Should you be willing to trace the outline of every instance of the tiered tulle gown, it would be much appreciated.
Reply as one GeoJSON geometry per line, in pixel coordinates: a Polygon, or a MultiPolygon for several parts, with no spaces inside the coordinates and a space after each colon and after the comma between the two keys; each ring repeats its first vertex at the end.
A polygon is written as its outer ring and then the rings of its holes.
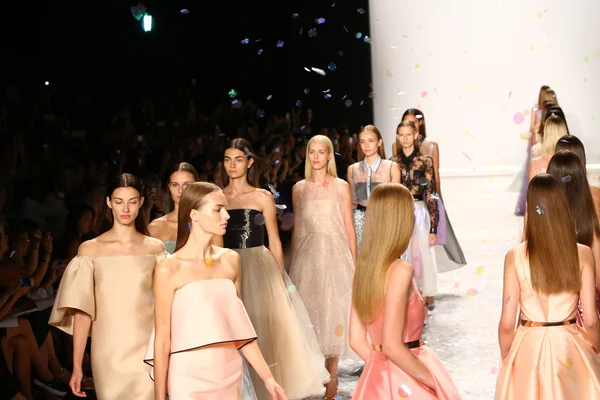
{"type": "Polygon", "coordinates": [[[423,299],[413,282],[413,289],[407,307],[405,326],[403,336],[404,342],[415,356],[419,359],[432,375],[436,390],[427,387],[405,372],[385,356],[381,349],[384,322],[383,313],[374,321],[366,324],[368,333],[374,348],[368,359],[353,396],[353,400],[387,400],[403,398],[426,400],[459,400],[460,396],[456,387],[447,371],[435,354],[426,346],[422,344],[421,339],[425,309],[423,299]]]}
{"type": "Polygon", "coordinates": [[[84,256],[76,256],[67,267],[62,278],[50,318],[49,324],[55,326],[69,334],[73,334],[74,312],[81,311],[91,316],[92,322],[91,332],[92,342],[92,366],[96,395],[99,400],[120,400],[125,399],[154,400],[154,384],[148,377],[150,368],[142,362],[153,325],[154,313],[152,286],[154,267],[167,253],[143,255],[128,255],[92,258],[84,256]]]}
{"type": "Polygon", "coordinates": [[[350,318],[352,283],[354,272],[354,264],[344,223],[342,201],[339,185],[343,181],[336,179],[329,183],[319,184],[304,180],[297,183],[295,187],[297,198],[295,206],[295,218],[293,256],[290,272],[290,276],[302,298],[315,329],[322,353],[326,356],[339,356],[343,358],[359,359],[349,346],[348,330],[350,318]]]}
{"type": "MultiPolygon", "coordinates": [[[[301,399],[322,392],[324,383],[330,379],[310,320],[303,303],[294,286],[285,273],[283,279],[277,261],[264,245],[264,217],[259,211],[250,209],[228,209],[230,215],[223,245],[240,253],[242,265],[242,299],[257,334],[259,347],[276,381],[283,387],[289,399],[301,399]]],[[[257,397],[261,400],[270,398],[260,377],[252,370],[251,375],[257,397]]]]}
{"type": "MultiPolygon", "coordinates": [[[[168,394],[170,400],[186,400],[191,399],[214,400],[232,399],[237,400],[242,398],[242,376],[243,362],[238,350],[256,339],[256,334],[241,301],[237,296],[235,285],[230,279],[206,279],[189,283],[177,290],[173,301],[171,323],[171,346],[168,375],[168,394]]],[[[153,367],[154,355],[154,330],[148,343],[144,361],[153,367]]]]}
{"type": "MultiPolygon", "coordinates": [[[[495,396],[495,400],[563,400],[578,399],[595,400],[600,399],[600,359],[586,340],[586,332],[574,323],[568,325],[531,327],[519,325],[514,337],[509,353],[504,360],[498,377],[495,396]]],[[[520,285],[520,306],[522,319],[537,322],[561,322],[575,319],[577,313],[578,293],[563,293],[558,295],[542,296],[532,290],[529,264],[525,255],[525,244],[521,244],[517,249],[515,267],[520,285]]]]}

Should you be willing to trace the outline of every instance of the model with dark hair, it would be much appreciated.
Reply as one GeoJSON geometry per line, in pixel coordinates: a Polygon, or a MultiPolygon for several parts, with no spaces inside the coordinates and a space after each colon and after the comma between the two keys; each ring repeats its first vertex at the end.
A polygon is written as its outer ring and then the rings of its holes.
{"type": "MultiPolygon", "coordinates": [[[[255,186],[254,164],[256,157],[250,144],[245,139],[237,138],[226,144],[223,163],[226,174],[226,186],[224,190],[228,211],[231,217],[224,238],[224,245],[240,254],[242,266],[241,273],[242,299],[258,335],[258,344],[275,378],[286,391],[290,398],[303,398],[318,394],[322,389],[322,384],[329,379],[317,341],[304,305],[285,271],[281,241],[279,237],[274,196],[269,192],[255,186]],[[264,244],[265,226],[269,241],[269,249],[264,244]]],[[[259,383],[260,377],[253,371],[252,378],[259,400],[268,395],[259,383]]]]}
{"type": "Polygon", "coordinates": [[[112,217],[112,227],[96,238],[85,242],[79,247],[77,255],[66,268],[58,290],[49,323],[73,336],[73,369],[70,384],[74,396],[86,397],[81,388],[83,355],[91,328],[92,336],[92,368],[96,393],[99,400],[113,400],[129,398],[144,400],[154,400],[153,384],[147,377],[150,369],[142,363],[147,342],[152,330],[153,314],[152,278],[155,264],[166,255],[162,241],[145,235],[146,230],[141,208],[144,201],[141,182],[137,177],[126,173],[118,176],[107,189],[106,203],[112,217]]]}

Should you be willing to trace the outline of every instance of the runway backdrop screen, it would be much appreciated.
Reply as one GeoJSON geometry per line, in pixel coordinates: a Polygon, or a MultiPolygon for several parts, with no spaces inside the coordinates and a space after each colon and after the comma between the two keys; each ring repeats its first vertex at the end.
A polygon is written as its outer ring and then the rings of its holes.
{"type": "Polygon", "coordinates": [[[537,100],[540,85],[549,85],[555,90],[560,105],[565,111],[571,133],[579,137],[586,146],[588,163],[600,163],[600,23],[600,0],[579,0],[575,2],[560,0],[455,0],[451,1],[423,0],[416,3],[402,0],[370,0],[370,22],[375,123],[384,134],[386,149],[390,153],[396,127],[405,108],[420,108],[425,114],[428,135],[440,144],[440,167],[447,172],[502,172],[520,168],[525,158],[530,120],[529,112],[537,100]]]}

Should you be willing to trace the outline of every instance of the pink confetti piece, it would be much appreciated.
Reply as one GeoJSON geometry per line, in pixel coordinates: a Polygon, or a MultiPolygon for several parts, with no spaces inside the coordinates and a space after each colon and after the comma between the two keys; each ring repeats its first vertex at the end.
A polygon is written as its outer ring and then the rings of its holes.
{"type": "Polygon", "coordinates": [[[474,297],[478,295],[478,290],[474,288],[470,288],[472,289],[467,290],[466,295],[470,297],[474,297]]]}
{"type": "Polygon", "coordinates": [[[525,119],[524,113],[518,112],[513,115],[513,121],[514,123],[519,125],[523,123],[525,119]]]}
{"type": "Polygon", "coordinates": [[[491,368],[490,374],[495,375],[498,373],[498,368],[494,366],[494,367],[491,368]]]}
{"type": "Polygon", "coordinates": [[[420,95],[422,98],[426,98],[428,95],[427,91],[423,90],[424,91],[421,91],[420,95]]]}

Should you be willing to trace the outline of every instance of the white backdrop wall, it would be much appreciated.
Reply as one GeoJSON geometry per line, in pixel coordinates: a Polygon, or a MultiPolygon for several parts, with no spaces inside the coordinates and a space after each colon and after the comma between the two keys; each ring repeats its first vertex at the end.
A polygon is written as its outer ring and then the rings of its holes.
{"type": "Polygon", "coordinates": [[[579,137],[586,146],[588,163],[600,163],[600,32],[600,0],[422,0],[417,2],[398,0],[370,0],[370,14],[375,125],[383,132],[387,155],[391,153],[391,145],[395,139],[395,129],[405,109],[413,107],[420,108],[426,116],[428,136],[439,142],[442,171],[458,173],[471,171],[506,171],[520,168],[525,157],[529,127],[529,111],[537,99],[540,86],[546,84],[556,91],[559,103],[565,112],[571,132],[579,137]]]}

